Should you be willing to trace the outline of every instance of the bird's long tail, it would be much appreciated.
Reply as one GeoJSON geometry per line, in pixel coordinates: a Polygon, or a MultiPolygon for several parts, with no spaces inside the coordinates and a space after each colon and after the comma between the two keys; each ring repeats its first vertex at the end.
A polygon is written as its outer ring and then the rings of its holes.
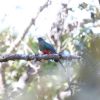
{"type": "Polygon", "coordinates": [[[54,59],[55,62],[59,62],[60,64],[63,68],[65,72],[67,72],[66,69],[63,64],[59,59],[54,59]]]}
{"type": "Polygon", "coordinates": [[[60,63],[66,73],[66,69],[61,61],[59,60],[58,62],[60,63]]]}
{"type": "Polygon", "coordinates": [[[62,62],[59,60],[58,62],[60,63],[63,68],[65,72],[66,75],[67,73],[67,81],[69,85],[70,83],[70,79],[68,75],[68,69],[66,69],[62,62]]]}

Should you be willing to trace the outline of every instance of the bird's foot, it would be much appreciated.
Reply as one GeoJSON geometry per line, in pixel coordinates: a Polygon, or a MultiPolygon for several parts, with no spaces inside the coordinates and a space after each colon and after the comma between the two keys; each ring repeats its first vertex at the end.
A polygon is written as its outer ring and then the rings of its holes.
{"type": "Polygon", "coordinates": [[[35,59],[36,57],[35,62],[40,61],[41,63],[41,59],[39,59],[38,55],[39,57],[39,54],[35,54],[35,59]]]}

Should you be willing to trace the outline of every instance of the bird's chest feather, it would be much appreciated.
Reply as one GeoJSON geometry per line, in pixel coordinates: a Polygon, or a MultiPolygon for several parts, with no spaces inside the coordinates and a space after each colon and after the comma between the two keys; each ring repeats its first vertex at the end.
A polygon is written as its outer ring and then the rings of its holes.
{"type": "Polygon", "coordinates": [[[43,50],[42,53],[45,54],[51,54],[51,51],[49,50],[43,50]]]}
{"type": "Polygon", "coordinates": [[[51,54],[51,51],[44,46],[46,45],[43,45],[39,44],[40,51],[44,54],[51,54]]]}
{"type": "Polygon", "coordinates": [[[49,44],[45,42],[40,42],[39,44],[40,52],[41,50],[43,54],[51,54],[56,52],[53,47],[49,44]]]}

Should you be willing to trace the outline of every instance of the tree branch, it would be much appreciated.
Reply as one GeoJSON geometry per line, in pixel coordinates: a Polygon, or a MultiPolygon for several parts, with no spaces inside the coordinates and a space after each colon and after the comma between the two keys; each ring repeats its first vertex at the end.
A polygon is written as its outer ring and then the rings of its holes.
{"type": "Polygon", "coordinates": [[[69,60],[76,59],[80,59],[80,56],[70,55],[66,56],[68,55],[64,56],[59,55],[61,54],[48,54],[50,55],[44,54],[31,55],[17,54],[2,54],[4,55],[0,55],[0,62],[6,62],[10,60],[28,60],[26,61],[33,60],[39,60],[44,59],[45,60],[54,59],[58,58],[56,59],[60,59],[67,60],[65,59],[69,60]]]}
{"type": "Polygon", "coordinates": [[[45,4],[41,6],[40,7],[40,8],[35,18],[32,18],[29,24],[26,28],[24,32],[20,35],[18,37],[14,42],[14,43],[11,44],[10,48],[7,49],[7,53],[11,53],[15,48],[16,47],[18,46],[25,37],[32,25],[35,25],[35,23],[41,12],[51,4],[50,0],[47,0],[45,4]]]}

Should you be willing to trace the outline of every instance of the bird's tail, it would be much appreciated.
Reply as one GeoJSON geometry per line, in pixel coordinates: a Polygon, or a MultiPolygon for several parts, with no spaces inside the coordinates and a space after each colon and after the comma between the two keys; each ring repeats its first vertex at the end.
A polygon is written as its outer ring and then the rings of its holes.
{"type": "Polygon", "coordinates": [[[54,59],[55,62],[59,62],[63,68],[66,73],[66,69],[63,64],[59,59],[54,59]]]}
{"type": "Polygon", "coordinates": [[[66,69],[62,62],[59,60],[59,62],[63,68],[65,72],[66,75],[67,73],[67,80],[69,87],[70,85],[70,79],[68,73],[68,69],[66,69]]]}
{"type": "Polygon", "coordinates": [[[59,60],[58,62],[60,63],[66,73],[66,69],[61,61],[59,60]]]}

